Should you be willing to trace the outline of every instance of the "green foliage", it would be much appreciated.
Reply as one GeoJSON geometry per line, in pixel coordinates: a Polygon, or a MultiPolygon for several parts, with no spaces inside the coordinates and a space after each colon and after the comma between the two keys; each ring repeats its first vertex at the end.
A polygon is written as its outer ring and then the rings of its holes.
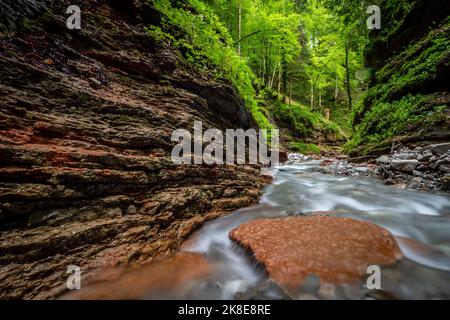
{"type": "Polygon", "coordinates": [[[356,24],[349,24],[349,19],[342,18],[351,9],[355,7],[353,0],[352,6],[344,7],[334,1],[312,0],[304,1],[282,0],[210,0],[209,4],[227,27],[236,48],[239,44],[242,57],[246,59],[257,78],[257,83],[284,96],[289,96],[305,105],[307,104],[321,113],[325,109],[334,109],[337,104],[335,96],[344,91],[346,81],[346,46],[348,49],[351,89],[357,91],[359,82],[354,76],[354,72],[362,66],[362,50],[367,40],[365,6],[356,5],[356,9],[352,14],[352,19],[358,17],[356,24]],[[241,10],[241,28],[239,28],[239,6],[241,10]]]}
{"type": "MultiPolygon", "coordinates": [[[[429,37],[426,44],[417,44],[405,52],[404,56],[399,57],[403,63],[394,62],[386,65],[377,75],[381,84],[371,89],[369,93],[369,99],[384,101],[390,98],[400,96],[406,92],[410,92],[415,88],[420,86],[426,81],[435,77],[439,63],[445,59],[448,55],[448,50],[450,50],[450,39],[445,32],[433,33],[433,37],[429,37]],[[415,52],[417,56],[413,58],[411,52],[415,52]],[[394,69],[391,64],[395,65],[394,69]]],[[[450,31],[450,26],[448,26],[447,31],[450,31]]]]}
{"type": "Polygon", "coordinates": [[[301,142],[291,142],[289,145],[290,149],[296,152],[304,154],[320,154],[321,152],[320,148],[315,144],[309,144],[301,142]]]}
{"type": "Polygon", "coordinates": [[[273,109],[273,113],[276,119],[281,123],[285,123],[290,125],[292,131],[296,136],[301,137],[308,137],[312,132],[317,121],[317,115],[311,112],[305,108],[297,105],[294,105],[290,107],[286,104],[282,103],[275,109],[273,109]]]}
{"type": "MultiPolygon", "coordinates": [[[[448,68],[448,53],[450,49],[449,24],[436,28],[424,39],[415,43],[386,62],[382,61],[384,67],[379,71],[364,66],[364,53],[379,50],[393,39],[404,26],[407,14],[414,9],[414,1],[388,0],[216,0],[152,0],[152,6],[163,14],[161,26],[148,26],[147,30],[153,38],[176,47],[192,67],[219,80],[226,80],[236,88],[259,126],[270,130],[274,125],[270,121],[276,122],[281,128],[289,128],[295,138],[307,138],[318,132],[328,138],[343,139],[354,129],[352,139],[344,146],[348,152],[363,145],[375,145],[418,126],[431,125],[441,119],[443,112],[437,96],[428,94],[427,87],[443,68],[448,68]],[[377,33],[368,31],[366,25],[367,5],[380,5],[383,10],[383,29],[377,33]],[[323,116],[329,111],[331,122],[323,116]],[[369,79],[372,87],[366,92],[369,79]],[[369,42],[369,32],[373,36],[369,42]],[[291,101],[290,105],[281,101],[291,101]]],[[[307,150],[314,152],[315,148],[310,145],[295,142],[292,146],[301,152],[307,150]]]]}
{"type": "MultiPolygon", "coordinates": [[[[336,124],[324,119],[321,108],[333,108],[327,97],[334,96],[335,89],[343,91],[344,83],[344,47],[347,40],[339,35],[344,25],[340,16],[320,1],[308,1],[301,4],[297,1],[287,0],[185,0],[175,3],[170,0],[153,0],[152,4],[163,16],[161,26],[148,26],[147,30],[155,40],[168,43],[178,48],[188,62],[196,69],[209,74],[218,80],[225,79],[235,86],[251,111],[255,120],[260,127],[269,129],[274,126],[267,120],[273,118],[289,125],[297,136],[303,137],[310,136],[314,130],[319,130],[328,135],[342,137],[342,130],[336,124]],[[305,87],[300,82],[310,83],[315,89],[314,93],[316,104],[320,106],[316,112],[304,106],[310,101],[304,101],[289,108],[286,104],[277,104],[276,108],[263,109],[264,100],[259,101],[255,98],[257,90],[266,87],[286,97],[289,87],[294,89],[288,92],[295,98],[300,87],[305,87]]],[[[353,69],[358,68],[361,56],[353,50],[350,56],[350,64],[353,69]]]]}
{"type": "Polygon", "coordinates": [[[180,6],[175,7],[170,0],[154,0],[152,5],[163,14],[163,20],[162,27],[150,26],[147,29],[151,36],[160,41],[165,41],[178,48],[192,65],[205,72],[212,70],[212,75],[218,79],[225,78],[237,88],[258,125],[262,128],[270,129],[273,127],[260,110],[255,99],[255,91],[252,84],[256,80],[246,61],[236,54],[232,45],[232,40],[227,30],[220,21],[217,15],[203,2],[199,0],[187,0],[180,6]]]}
{"type": "Polygon", "coordinates": [[[267,103],[268,107],[267,109],[269,118],[274,118],[281,127],[289,127],[295,137],[303,138],[310,137],[313,132],[319,132],[326,136],[335,138],[336,139],[341,139],[344,135],[340,126],[333,122],[328,120],[320,113],[315,111],[311,111],[309,107],[299,104],[298,102],[292,101],[290,106],[282,101],[282,98],[276,94],[272,95],[266,91],[260,94],[264,94],[261,99],[267,103]]]}
{"type": "Polygon", "coordinates": [[[346,151],[351,151],[362,145],[374,145],[400,134],[408,132],[420,127],[425,128],[430,127],[442,120],[445,115],[443,111],[446,107],[439,99],[440,94],[412,94],[416,92],[422,92],[436,78],[439,69],[448,68],[448,53],[450,49],[450,40],[447,35],[450,30],[450,24],[447,22],[442,26],[433,30],[425,37],[419,41],[413,43],[404,51],[390,59],[376,75],[376,83],[366,94],[354,110],[355,126],[355,132],[352,138],[345,146],[346,151]]]}
{"type": "Polygon", "coordinates": [[[300,17],[296,9],[294,1],[288,0],[212,0],[211,6],[227,27],[233,39],[236,48],[240,46],[241,55],[247,60],[248,64],[257,76],[262,84],[271,87],[275,87],[280,80],[278,76],[282,71],[283,63],[291,63],[300,51],[300,45],[299,41],[300,36],[299,29],[299,25],[300,17]],[[241,32],[239,35],[239,6],[241,9],[241,32]]]}
{"type": "MultiPolygon", "coordinates": [[[[391,41],[391,40],[398,32],[405,23],[405,19],[410,11],[413,9],[416,4],[416,1],[394,0],[383,0],[381,4],[377,4],[383,8],[383,27],[372,39],[368,45],[366,49],[366,53],[370,54],[378,48],[385,48],[391,41]]],[[[381,3],[381,0],[377,1],[381,3]]]]}
{"type": "MultiPolygon", "coordinates": [[[[324,0],[320,1],[314,0],[308,0],[306,7],[306,11],[302,16],[302,21],[308,40],[308,52],[310,60],[305,69],[311,88],[311,105],[321,107],[320,98],[338,91],[347,91],[347,81],[350,85],[350,95],[357,95],[361,81],[356,78],[355,73],[363,67],[363,50],[368,41],[368,34],[366,24],[366,10],[368,1],[354,0],[324,0]]],[[[333,101],[334,108],[337,101],[333,101]]]]}

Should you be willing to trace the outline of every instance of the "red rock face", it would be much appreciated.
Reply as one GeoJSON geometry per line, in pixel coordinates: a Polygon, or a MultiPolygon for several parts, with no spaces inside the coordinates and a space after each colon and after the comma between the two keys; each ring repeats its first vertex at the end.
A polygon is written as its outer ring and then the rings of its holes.
{"type": "Polygon", "coordinates": [[[314,274],[320,277],[322,283],[351,283],[359,281],[366,272],[367,266],[372,265],[384,266],[393,264],[403,256],[394,238],[387,230],[372,224],[345,218],[329,217],[316,215],[308,217],[294,217],[275,219],[263,219],[250,222],[237,228],[230,233],[230,238],[240,244],[254,254],[256,260],[264,264],[270,277],[279,283],[291,288],[297,288],[309,274],[314,274]]]}

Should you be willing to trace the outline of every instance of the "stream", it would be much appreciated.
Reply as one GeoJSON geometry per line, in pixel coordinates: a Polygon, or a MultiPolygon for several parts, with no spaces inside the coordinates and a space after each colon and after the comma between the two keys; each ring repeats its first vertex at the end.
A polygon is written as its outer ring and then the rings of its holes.
{"type": "MultiPolygon", "coordinates": [[[[398,189],[384,185],[382,181],[373,178],[326,175],[314,171],[321,161],[311,160],[296,165],[282,166],[275,170],[273,184],[266,187],[260,204],[239,210],[229,215],[207,223],[183,246],[182,251],[202,253],[208,261],[215,264],[217,271],[213,277],[195,281],[184,293],[182,298],[191,299],[364,299],[381,298],[416,299],[450,299],[450,198],[448,194],[441,194],[398,189]],[[293,215],[306,215],[318,211],[327,211],[327,214],[363,220],[382,226],[394,234],[406,258],[392,267],[382,268],[382,291],[376,293],[364,288],[362,280],[360,286],[344,286],[329,288],[324,292],[320,290],[319,280],[310,276],[297,296],[290,296],[266,277],[263,267],[257,265],[245,251],[229,240],[228,235],[231,230],[248,221],[259,218],[283,217],[293,215]]],[[[164,298],[170,298],[174,295],[168,292],[164,298]]]]}

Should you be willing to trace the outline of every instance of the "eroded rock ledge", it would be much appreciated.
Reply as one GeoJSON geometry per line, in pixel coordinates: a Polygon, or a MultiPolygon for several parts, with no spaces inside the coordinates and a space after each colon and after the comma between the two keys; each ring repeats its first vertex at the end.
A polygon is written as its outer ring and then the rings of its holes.
{"type": "Polygon", "coordinates": [[[52,298],[65,291],[68,265],[81,266],[84,286],[100,277],[107,267],[123,268],[163,256],[171,252],[198,227],[208,220],[257,202],[263,185],[270,182],[256,167],[176,166],[169,160],[173,143],[169,140],[174,129],[191,128],[195,120],[203,121],[204,128],[247,128],[254,125],[242,101],[229,84],[216,82],[190,69],[176,51],[151,39],[144,30],[145,26],[158,20],[147,1],[122,1],[130,6],[115,6],[119,1],[83,1],[83,29],[72,32],[65,27],[66,10],[72,1],[1,1],[0,10],[6,18],[0,34],[0,187],[0,298],[52,298]]]}
{"type": "Polygon", "coordinates": [[[230,233],[230,238],[241,245],[254,255],[255,259],[266,267],[268,274],[273,280],[289,289],[298,289],[307,277],[314,274],[320,278],[321,283],[341,284],[346,283],[358,283],[366,273],[368,266],[373,265],[385,266],[392,265],[403,256],[393,236],[386,230],[370,223],[344,218],[315,215],[306,217],[293,217],[273,219],[261,219],[252,221],[237,228],[230,233]]]}

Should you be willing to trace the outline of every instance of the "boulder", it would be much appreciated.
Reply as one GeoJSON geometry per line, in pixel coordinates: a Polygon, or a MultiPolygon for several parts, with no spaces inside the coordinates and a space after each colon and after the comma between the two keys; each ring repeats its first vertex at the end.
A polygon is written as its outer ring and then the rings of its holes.
{"type": "Polygon", "coordinates": [[[431,151],[432,149],[433,154],[442,154],[446,153],[450,151],[450,143],[443,143],[439,144],[433,145],[431,151]]]}
{"type": "Polygon", "coordinates": [[[418,160],[393,160],[392,159],[391,164],[392,169],[403,172],[409,173],[416,169],[419,163],[418,160]]]}
{"type": "Polygon", "coordinates": [[[281,151],[279,156],[280,158],[280,160],[279,158],[280,162],[287,162],[288,160],[288,153],[284,151],[281,151]]]}
{"type": "Polygon", "coordinates": [[[446,173],[450,173],[450,166],[448,165],[441,165],[439,168],[439,170],[446,173]]]}
{"type": "Polygon", "coordinates": [[[358,172],[363,173],[368,173],[369,170],[368,167],[357,167],[354,169],[358,172]]]}
{"type": "Polygon", "coordinates": [[[421,177],[425,174],[422,172],[417,170],[413,170],[412,173],[413,176],[421,177]]]}
{"type": "Polygon", "coordinates": [[[450,191],[450,173],[446,174],[445,173],[444,178],[443,176],[441,180],[442,184],[442,187],[444,191],[450,191]]]}
{"type": "Polygon", "coordinates": [[[432,157],[433,155],[431,151],[427,151],[425,152],[420,156],[418,158],[419,161],[429,161],[432,157]]]}
{"type": "Polygon", "coordinates": [[[432,163],[430,160],[429,167],[434,170],[435,170],[439,168],[439,165],[437,161],[433,161],[432,163]]]}
{"type": "Polygon", "coordinates": [[[345,218],[314,215],[306,217],[293,217],[273,219],[261,219],[252,221],[233,230],[230,234],[230,238],[251,252],[256,260],[265,266],[270,277],[280,284],[290,288],[297,288],[310,275],[314,274],[320,277],[322,283],[354,283],[361,280],[369,265],[391,265],[402,258],[402,253],[390,232],[376,225],[361,221],[345,218]]]}
{"type": "Polygon", "coordinates": [[[407,186],[407,188],[413,189],[417,189],[421,188],[423,180],[421,177],[413,177],[415,178],[411,179],[407,186]]]}
{"type": "Polygon", "coordinates": [[[409,152],[403,151],[405,152],[398,153],[394,155],[395,160],[396,159],[403,160],[411,160],[416,159],[419,157],[419,153],[417,152],[411,151],[407,151],[409,152]]]}

